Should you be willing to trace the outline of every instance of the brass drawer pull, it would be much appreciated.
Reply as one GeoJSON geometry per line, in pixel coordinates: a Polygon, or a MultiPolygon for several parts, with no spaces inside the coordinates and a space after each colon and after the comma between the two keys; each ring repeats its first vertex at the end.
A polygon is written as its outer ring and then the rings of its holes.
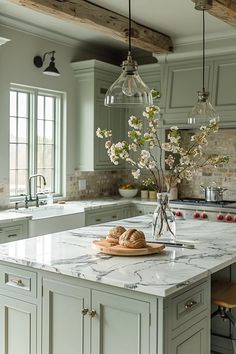
{"type": "Polygon", "coordinates": [[[88,308],[83,308],[81,312],[83,316],[87,315],[88,311],[89,312],[88,308]]]}
{"type": "Polygon", "coordinates": [[[98,222],[102,220],[101,219],[99,218],[94,221],[98,222]]]}
{"type": "Polygon", "coordinates": [[[15,279],[17,280],[11,279],[11,282],[16,284],[17,286],[24,287],[25,286],[21,279],[17,279],[19,280],[15,279]]]}
{"type": "Polygon", "coordinates": [[[185,309],[188,309],[186,310],[190,309],[198,303],[194,300],[190,300],[186,302],[185,305],[185,309]]]}
{"type": "Polygon", "coordinates": [[[88,311],[88,313],[91,317],[95,317],[97,313],[96,312],[96,311],[92,309],[91,311],[88,311]]]}
{"type": "Polygon", "coordinates": [[[15,234],[10,234],[6,237],[10,238],[13,237],[17,237],[18,236],[15,232],[15,234]]]}

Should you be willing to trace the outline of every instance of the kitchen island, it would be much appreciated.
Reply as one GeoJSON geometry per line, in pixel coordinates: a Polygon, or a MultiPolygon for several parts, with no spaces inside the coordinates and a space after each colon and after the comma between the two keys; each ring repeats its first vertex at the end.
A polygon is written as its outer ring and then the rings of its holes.
{"type": "Polygon", "coordinates": [[[105,236],[110,228],[117,224],[142,230],[145,234],[147,239],[151,238],[151,216],[140,216],[134,218],[52,234],[0,245],[0,353],[7,354],[10,347],[10,354],[112,354],[210,354],[210,282],[212,274],[234,263],[236,258],[236,233],[234,224],[213,222],[202,220],[178,220],[177,227],[178,239],[191,241],[195,245],[194,249],[166,247],[163,253],[155,255],[135,257],[117,257],[99,253],[91,247],[92,240],[105,236]]]}

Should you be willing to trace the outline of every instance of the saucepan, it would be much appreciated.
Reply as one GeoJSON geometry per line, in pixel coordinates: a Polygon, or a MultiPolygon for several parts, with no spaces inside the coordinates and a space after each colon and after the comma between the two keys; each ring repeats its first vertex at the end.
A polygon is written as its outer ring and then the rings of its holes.
{"type": "Polygon", "coordinates": [[[219,202],[223,200],[223,192],[227,190],[227,188],[224,188],[213,185],[211,186],[205,187],[201,185],[200,187],[204,190],[205,194],[205,201],[210,202],[219,202]]]}

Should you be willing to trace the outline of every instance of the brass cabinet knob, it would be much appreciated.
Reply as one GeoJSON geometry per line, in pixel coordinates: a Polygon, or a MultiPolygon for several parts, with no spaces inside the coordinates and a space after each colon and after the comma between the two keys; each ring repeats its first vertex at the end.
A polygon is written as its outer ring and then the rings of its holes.
{"type": "Polygon", "coordinates": [[[190,300],[186,302],[185,305],[185,309],[188,309],[186,310],[190,309],[198,303],[194,300],[190,300]]]}
{"type": "Polygon", "coordinates": [[[91,311],[88,311],[88,313],[91,317],[95,317],[96,315],[96,311],[92,309],[91,311]]]}
{"type": "Polygon", "coordinates": [[[83,308],[81,312],[83,316],[87,315],[88,311],[89,312],[88,308],[83,308]]]}
{"type": "Polygon", "coordinates": [[[24,287],[25,286],[21,279],[11,279],[11,282],[15,284],[20,287],[24,287]]]}

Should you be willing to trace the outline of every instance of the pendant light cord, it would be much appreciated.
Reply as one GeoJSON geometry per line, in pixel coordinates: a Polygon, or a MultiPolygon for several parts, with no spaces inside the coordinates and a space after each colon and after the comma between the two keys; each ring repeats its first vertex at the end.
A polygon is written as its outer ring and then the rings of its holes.
{"type": "Polygon", "coordinates": [[[131,0],[129,0],[129,29],[128,33],[129,37],[129,43],[128,41],[129,45],[129,51],[131,54],[131,0]]]}
{"type": "Polygon", "coordinates": [[[202,10],[203,14],[203,55],[202,59],[203,65],[202,64],[203,68],[202,78],[203,80],[203,92],[205,92],[205,11],[204,9],[202,10]]]}

